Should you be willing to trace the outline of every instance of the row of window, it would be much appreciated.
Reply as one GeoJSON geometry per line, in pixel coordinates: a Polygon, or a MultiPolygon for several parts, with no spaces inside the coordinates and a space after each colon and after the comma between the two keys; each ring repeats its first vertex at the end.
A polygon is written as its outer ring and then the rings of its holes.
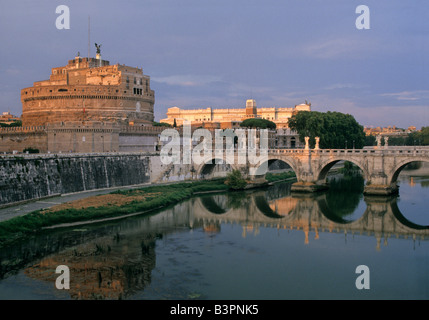
{"type": "MultiPolygon", "coordinates": [[[[133,79],[133,83],[136,85],[143,85],[143,80],[142,78],[138,78],[134,77],[133,79]]],[[[131,82],[130,81],[129,76],[126,77],[126,82],[127,84],[131,82]]],[[[148,86],[148,82],[146,80],[145,85],[148,86]]]]}
{"type": "MultiPolygon", "coordinates": [[[[143,93],[143,89],[141,88],[133,88],[133,94],[142,95],[143,93]]],[[[68,89],[62,88],[61,88],[56,91],[60,92],[68,92],[68,89]]],[[[54,91],[51,89],[48,91],[51,93],[54,91]]],[[[120,90],[116,89],[116,93],[120,92],[118,91],[120,90]]],[[[28,93],[28,91],[25,91],[26,96],[28,93]]],[[[82,89],[82,92],[85,92],[85,89],[82,89]]],[[[34,96],[34,91],[32,91],[31,92],[34,96]]],[[[108,93],[111,93],[110,89],[109,91],[108,89],[108,93]]],[[[96,93],[100,93],[100,91],[96,91],[96,93]]],[[[73,91],[77,91],[75,88],[73,91]]],[[[39,93],[39,90],[37,90],[37,93],[39,93]]],[[[124,93],[127,93],[127,91],[124,91],[124,93]]],[[[127,88],[128,89],[129,89],[128,85],[127,88]]]]}

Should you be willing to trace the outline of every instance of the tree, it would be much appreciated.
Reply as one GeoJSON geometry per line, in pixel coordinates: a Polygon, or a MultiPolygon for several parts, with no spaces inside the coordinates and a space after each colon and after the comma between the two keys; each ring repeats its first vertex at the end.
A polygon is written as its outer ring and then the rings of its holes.
{"type": "Polygon", "coordinates": [[[154,126],[167,127],[171,127],[173,126],[167,123],[163,123],[155,122],[154,120],[153,125],[154,126]]]}
{"type": "Polygon", "coordinates": [[[227,180],[226,178],[225,184],[229,186],[231,189],[236,190],[240,190],[245,188],[247,184],[246,180],[242,177],[240,170],[233,170],[232,172],[227,175],[227,180]]]}
{"type": "Polygon", "coordinates": [[[429,126],[427,127],[422,127],[420,131],[410,133],[406,140],[406,145],[411,145],[409,146],[418,145],[429,145],[429,126]]]}
{"type": "Polygon", "coordinates": [[[240,123],[240,127],[252,128],[269,129],[276,129],[276,125],[275,123],[271,121],[266,119],[250,118],[245,120],[240,123]]]}
{"type": "Polygon", "coordinates": [[[22,127],[22,122],[21,120],[18,120],[14,121],[10,123],[0,123],[0,127],[22,127]]]}
{"type": "Polygon", "coordinates": [[[310,137],[310,148],[314,147],[316,137],[320,138],[319,148],[329,149],[362,148],[365,143],[365,134],[363,128],[355,119],[352,115],[338,112],[326,112],[326,113],[314,111],[301,111],[291,116],[289,120],[289,125],[290,129],[297,131],[302,142],[306,136],[310,137]]]}
{"type": "Polygon", "coordinates": [[[373,135],[369,135],[365,137],[365,141],[364,145],[367,146],[375,146],[376,144],[376,137],[373,135]]]}

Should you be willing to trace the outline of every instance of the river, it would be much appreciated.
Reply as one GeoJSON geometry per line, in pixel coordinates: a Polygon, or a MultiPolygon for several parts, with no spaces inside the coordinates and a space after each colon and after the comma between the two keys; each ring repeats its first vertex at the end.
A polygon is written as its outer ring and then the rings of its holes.
{"type": "Polygon", "coordinates": [[[360,176],[346,177],[335,175],[330,178],[331,186],[330,191],[314,194],[290,194],[290,183],[280,183],[267,188],[243,192],[199,196],[152,214],[132,217],[113,222],[50,230],[29,240],[4,249],[0,253],[0,299],[146,299],[198,299],[282,300],[287,299],[429,299],[429,214],[428,210],[429,170],[417,169],[403,171],[399,178],[400,194],[393,197],[367,197],[362,194],[364,181],[360,176]],[[55,283],[60,274],[55,272],[58,265],[68,266],[70,273],[70,289],[57,290],[55,283]],[[367,267],[367,273],[356,269],[362,265],[367,267]],[[358,288],[357,282],[366,284],[367,288],[358,288]]]}

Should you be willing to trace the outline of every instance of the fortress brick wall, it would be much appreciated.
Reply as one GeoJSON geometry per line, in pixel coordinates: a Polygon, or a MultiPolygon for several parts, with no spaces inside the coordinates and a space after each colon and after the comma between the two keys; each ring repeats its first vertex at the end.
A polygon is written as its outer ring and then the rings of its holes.
{"type": "Polygon", "coordinates": [[[10,203],[56,195],[82,191],[139,184],[150,182],[150,156],[141,154],[98,154],[60,155],[51,155],[0,156],[0,205],[10,203]]]}

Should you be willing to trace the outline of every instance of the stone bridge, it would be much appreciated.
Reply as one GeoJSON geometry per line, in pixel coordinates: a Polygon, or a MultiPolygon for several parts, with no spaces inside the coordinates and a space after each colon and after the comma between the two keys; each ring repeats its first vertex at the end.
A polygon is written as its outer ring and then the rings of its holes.
{"type": "Polygon", "coordinates": [[[297,182],[292,186],[292,191],[303,192],[312,192],[327,188],[326,178],[330,169],[339,161],[347,161],[351,162],[360,168],[366,181],[364,194],[381,195],[388,195],[398,192],[397,179],[400,172],[407,164],[417,161],[429,162],[429,149],[404,147],[405,148],[365,149],[270,149],[253,164],[247,160],[244,164],[239,157],[244,155],[236,151],[233,160],[225,154],[220,157],[215,151],[206,153],[204,160],[201,164],[194,166],[189,170],[195,171],[195,178],[199,179],[204,177],[216,165],[216,160],[222,160],[223,165],[229,166],[233,169],[238,169],[247,177],[254,179],[262,178],[267,171],[267,165],[277,160],[288,164],[296,174],[297,182]]]}
{"type": "Polygon", "coordinates": [[[251,157],[252,152],[236,151],[231,154],[217,150],[202,150],[198,160],[183,164],[183,159],[170,163],[164,162],[161,152],[128,152],[49,154],[0,155],[0,205],[63,194],[99,189],[136,185],[178,181],[206,179],[225,175],[230,169],[239,169],[245,177],[256,181],[263,180],[269,164],[276,161],[286,163],[295,171],[297,180],[292,187],[292,191],[313,192],[328,187],[326,180],[329,171],[338,161],[350,161],[360,168],[366,181],[364,194],[386,195],[398,192],[397,180],[399,173],[407,164],[417,161],[429,162],[429,148],[414,148],[409,147],[399,148],[389,147],[381,149],[344,149],[340,150],[314,149],[276,149],[266,150],[265,154],[251,157]],[[219,159],[222,163],[217,163],[219,159]]]}

